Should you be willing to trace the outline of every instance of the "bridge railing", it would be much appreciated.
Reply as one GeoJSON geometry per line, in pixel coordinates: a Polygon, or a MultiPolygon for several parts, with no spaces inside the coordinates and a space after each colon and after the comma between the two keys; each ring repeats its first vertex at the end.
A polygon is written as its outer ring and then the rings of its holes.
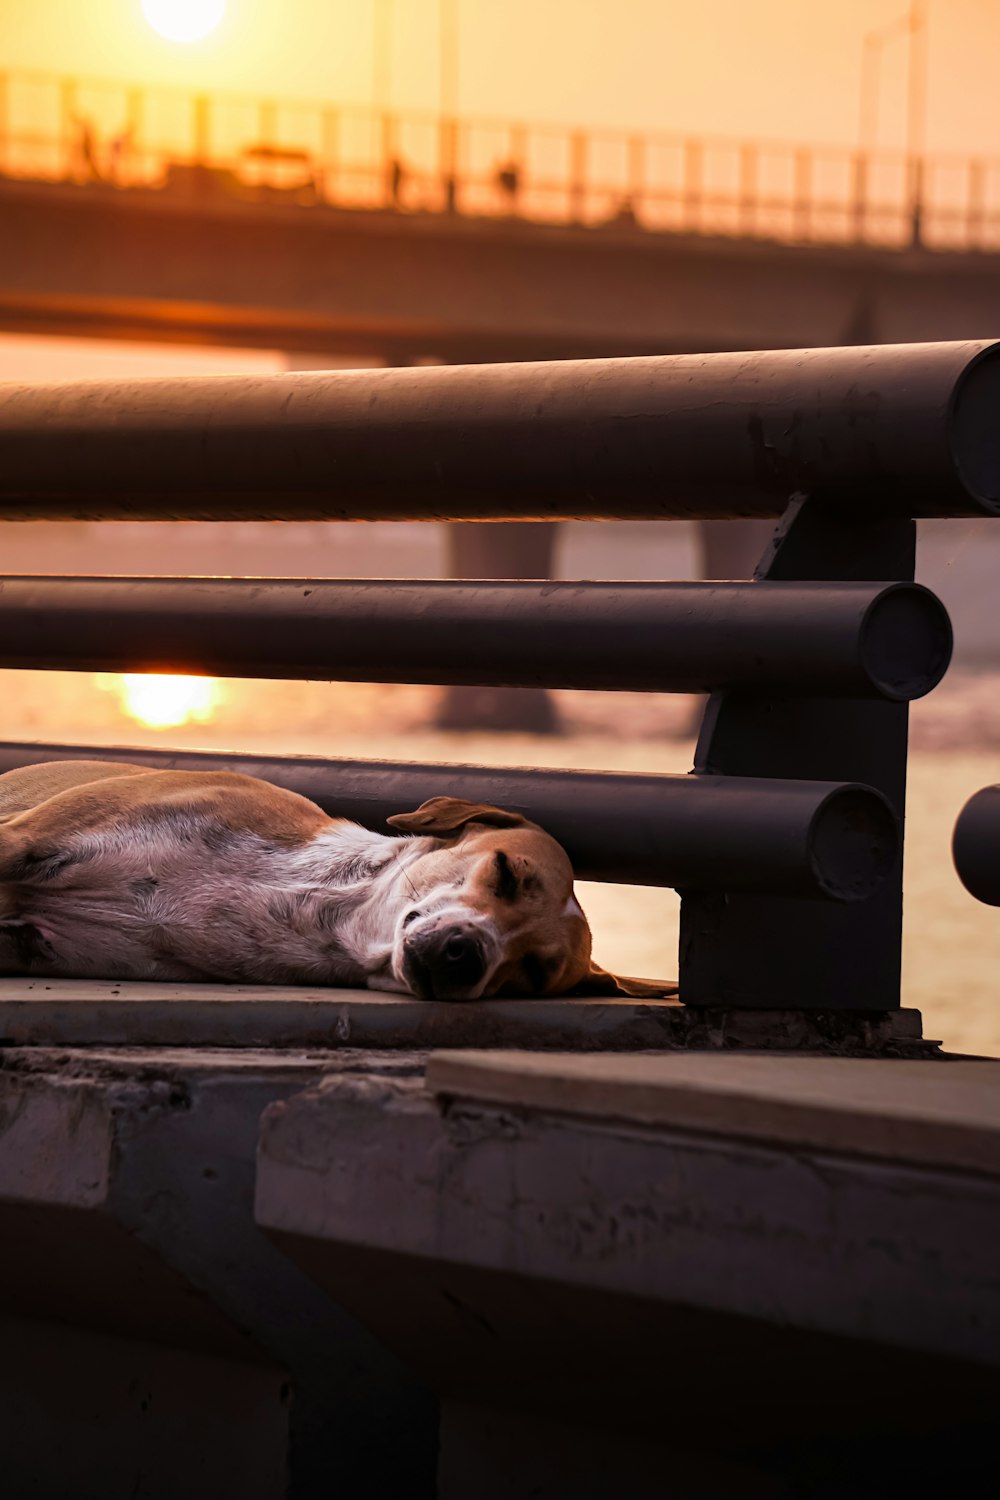
{"type": "MultiPolygon", "coordinates": [[[[443,791],[513,807],[542,823],[564,843],[581,876],[676,887],[681,893],[680,997],[691,1005],[887,1010],[898,1005],[908,702],[937,683],[950,660],[951,630],[939,601],[913,583],[916,516],[1000,515],[1000,469],[994,417],[1000,384],[1000,344],[966,343],[729,355],[0,388],[0,519],[537,520],[764,516],[781,520],[753,584],[564,584],[8,578],[0,586],[0,666],[91,670],[190,670],[263,675],[711,692],[691,776],[633,776],[119,749],[100,754],[159,767],[235,767],[309,795],[330,811],[379,827],[387,816],[443,791]]],[[[84,746],[2,744],[0,768],[94,753],[84,746]]]]}
{"type": "Polygon", "coordinates": [[[387,114],[364,108],[131,88],[126,85],[14,72],[0,75],[0,173],[10,178],[153,191],[205,203],[233,201],[463,215],[622,230],[755,237],[779,241],[904,246],[919,242],[941,248],[990,249],[1000,245],[1000,159],[939,156],[914,159],[897,150],[862,153],[849,148],[812,147],[470,119],[442,119],[430,113],[387,114]]]}

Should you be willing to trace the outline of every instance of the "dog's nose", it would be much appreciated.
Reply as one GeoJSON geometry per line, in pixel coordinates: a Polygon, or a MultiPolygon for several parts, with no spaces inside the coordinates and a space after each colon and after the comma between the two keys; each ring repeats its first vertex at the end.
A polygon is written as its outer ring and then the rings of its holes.
{"type": "Polygon", "coordinates": [[[419,940],[407,945],[410,967],[415,972],[414,977],[425,980],[425,985],[437,998],[458,998],[470,992],[483,978],[486,968],[484,951],[476,934],[466,930],[452,928],[423,935],[419,940]]]}

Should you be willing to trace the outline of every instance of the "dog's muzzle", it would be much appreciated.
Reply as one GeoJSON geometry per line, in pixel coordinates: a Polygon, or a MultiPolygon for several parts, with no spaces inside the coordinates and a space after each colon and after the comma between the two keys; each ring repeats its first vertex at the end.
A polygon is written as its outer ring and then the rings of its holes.
{"type": "Polygon", "coordinates": [[[482,981],[486,972],[487,960],[480,936],[471,928],[448,927],[410,937],[403,946],[403,969],[406,982],[418,997],[423,999],[458,1000],[470,998],[482,981]]]}

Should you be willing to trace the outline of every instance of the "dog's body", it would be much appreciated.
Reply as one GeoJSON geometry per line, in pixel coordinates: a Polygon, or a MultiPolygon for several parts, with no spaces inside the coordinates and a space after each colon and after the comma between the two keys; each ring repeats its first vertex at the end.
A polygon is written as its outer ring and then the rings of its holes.
{"type": "Polygon", "coordinates": [[[573,892],[570,862],[556,841],[517,814],[442,797],[390,821],[410,836],[379,835],[328,815],[302,796],[245,776],[223,772],[170,772],[96,761],[29,766],[0,776],[0,973],[74,977],[362,986],[456,1000],[499,994],[543,995],[575,991],[665,993],[664,987],[616,981],[591,963],[589,929],[573,892]]]}

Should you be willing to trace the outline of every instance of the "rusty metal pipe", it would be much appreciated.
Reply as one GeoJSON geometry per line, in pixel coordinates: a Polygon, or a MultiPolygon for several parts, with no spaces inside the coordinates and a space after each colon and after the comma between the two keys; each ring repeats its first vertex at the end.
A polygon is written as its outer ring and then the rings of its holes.
{"type": "Polygon", "coordinates": [[[2,743],[0,747],[0,772],[37,762],[72,759],[121,761],[162,769],[239,771],[308,796],[329,813],[384,831],[388,815],[414,808],[433,795],[449,795],[517,810],[543,826],[565,846],[581,879],[718,891],[749,891],[851,902],[868,898],[884,881],[899,857],[900,833],[895,814],[882,794],[857,784],[708,776],[669,776],[497,769],[476,766],[265,757],[183,751],[2,743]]]}
{"type": "Polygon", "coordinates": [[[984,341],[480,366],[368,370],[0,387],[0,518],[450,520],[778,516],[793,494],[816,494],[860,515],[961,516],[1000,513],[1000,445],[994,413],[1000,403],[1000,345],[984,341]]]}
{"type": "Polygon", "coordinates": [[[783,691],[910,700],[926,693],[941,679],[951,655],[951,629],[945,609],[930,591],[913,584],[747,583],[620,583],[458,582],[0,577],[0,667],[94,671],[174,671],[249,677],[686,692],[767,687],[783,691]]]}

